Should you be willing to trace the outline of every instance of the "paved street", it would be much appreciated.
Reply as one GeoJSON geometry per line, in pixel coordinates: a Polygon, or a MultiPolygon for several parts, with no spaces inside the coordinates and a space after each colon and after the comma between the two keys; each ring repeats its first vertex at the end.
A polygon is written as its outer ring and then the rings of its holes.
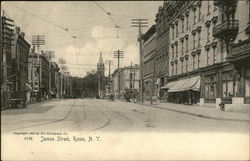
{"type": "Polygon", "coordinates": [[[249,133],[249,122],[245,122],[224,120],[217,120],[195,116],[166,109],[162,109],[128,102],[115,101],[92,99],[69,99],[65,100],[56,100],[30,105],[25,109],[9,109],[1,112],[2,116],[1,124],[2,124],[1,132],[28,131],[49,131],[56,132],[60,131],[71,132],[83,132],[85,133],[98,131],[99,132],[233,132],[246,134],[249,133]]]}

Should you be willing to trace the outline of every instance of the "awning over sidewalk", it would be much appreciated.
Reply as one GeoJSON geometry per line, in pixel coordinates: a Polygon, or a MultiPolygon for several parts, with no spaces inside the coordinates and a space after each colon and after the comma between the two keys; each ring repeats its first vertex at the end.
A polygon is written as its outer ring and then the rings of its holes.
{"type": "Polygon", "coordinates": [[[180,81],[171,82],[164,86],[169,87],[168,93],[169,92],[178,92],[190,90],[199,91],[200,89],[200,76],[195,76],[197,77],[193,77],[188,79],[178,80],[180,81]]]}
{"type": "Polygon", "coordinates": [[[160,88],[163,89],[168,89],[172,87],[173,86],[175,86],[173,85],[177,83],[175,82],[172,82],[168,83],[162,87],[160,88]]]}
{"type": "Polygon", "coordinates": [[[32,91],[32,87],[27,83],[25,83],[25,91],[32,91]]]}

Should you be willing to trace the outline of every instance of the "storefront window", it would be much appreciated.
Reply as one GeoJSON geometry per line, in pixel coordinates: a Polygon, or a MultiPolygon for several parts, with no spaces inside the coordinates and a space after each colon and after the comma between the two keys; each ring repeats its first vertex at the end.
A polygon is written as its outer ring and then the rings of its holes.
{"type": "MultiPolygon", "coordinates": [[[[234,91],[233,76],[233,71],[230,71],[223,73],[222,78],[223,84],[222,82],[223,86],[222,84],[223,90],[222,90],[223,92],[223,98],[232,98],[233,96],[234,91]]],[[[236,85],[235,87],[237,87],[236,85]]]]}
{"type": "Polygon", "coordinates": [[[214,74],[212,75],[205,76],[205,98],[208,99],[215,99],[216,97],[216,75],[214,74]]]}
{"type": "Polygon", "coordinates": [[[246,97],[250,97],[250,78],[247,78],[245,84],[245,90],[246,88],[245,95],[246,97]]]}
{"type": "Polygon", "coordinates": [[[246,97],[250,97],[250,69],[248,69],[247,71],[246,69],[246,73],[245,86],[245,95],[246,97]]]}

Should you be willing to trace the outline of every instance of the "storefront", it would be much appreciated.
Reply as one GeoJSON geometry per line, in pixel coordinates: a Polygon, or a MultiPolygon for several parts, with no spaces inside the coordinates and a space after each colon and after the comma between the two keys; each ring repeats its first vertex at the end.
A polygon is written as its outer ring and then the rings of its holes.
{"type": "Polygon", "coordinates": [[[171,102],[183,104],[196,104],[199,102],[200,96],[200,76],[194,76],[192,77],[170,82],[161,88],[162,89],[166,90],[168,94],[168,102],[171,102]]]}

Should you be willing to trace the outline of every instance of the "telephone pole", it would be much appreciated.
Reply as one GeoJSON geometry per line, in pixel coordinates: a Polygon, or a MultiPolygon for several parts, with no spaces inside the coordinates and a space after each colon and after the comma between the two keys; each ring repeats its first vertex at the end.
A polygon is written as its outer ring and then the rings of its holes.
{"type": "Polygon", "coordinates": [[[114,58],[117,58],[118,62],[118,97],[120,100],[120,58],[124,58],[124,54],[123,51],[117,50],[118,51],[114,51],[114,58]]]}
{"type": "Polygon", "coordinates": [[[106,60],[106,65],[107,63],[109,68],[108,81],[108,92],[110,95],[111,91],[111,66],[113,62],[111,61],[113,60],[106,60]]]}
{"type": "Polygon", "coordinates": [[[140,66],[140,82],[139,86],[140,98],[141,102],[143,102],[143,77],[142,79],[143,75],[142,60],[142,43],[141,38],[142,40],[141,36],[142,38],[142,27],[148,27],[148,19],[144,19],[138,18],[140,19],[132,19],[131,21],[132,27],[137,27],[139,30],[138,40],[139,42],[139,50],[140,66]]]}
{"type": "Polygon", "coordinates": [[[37,52],[37,59],[39,71],[38,86],[39,101],[41,101],[41,88],[40,90],[41,84],[40,86],[41,82],[42,72],[40,58],[40,50],[39,50],[41,45],[45,45],[45,36],[43,35],[32,35],[32,46],[33,44],[35,48],[36,45],[38,51],[37,52]]]}

